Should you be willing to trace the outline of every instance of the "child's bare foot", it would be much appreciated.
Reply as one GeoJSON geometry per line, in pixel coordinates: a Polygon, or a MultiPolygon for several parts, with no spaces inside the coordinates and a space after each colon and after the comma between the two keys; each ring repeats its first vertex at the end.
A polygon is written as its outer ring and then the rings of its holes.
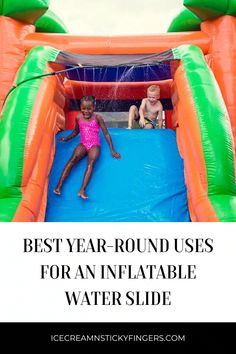
{"type": "Polygon", "coordinates": [[[60,195],[61,193],[60,188],[56,188],[52,191],[57,195],[60,195]]]}
{"type": "Polygon", "coordinates": [[[78,196],[82,198],[83,199],[88,199],[88,197],[85,192],[84,190],[80,190],[78,193],[78,196]]]}

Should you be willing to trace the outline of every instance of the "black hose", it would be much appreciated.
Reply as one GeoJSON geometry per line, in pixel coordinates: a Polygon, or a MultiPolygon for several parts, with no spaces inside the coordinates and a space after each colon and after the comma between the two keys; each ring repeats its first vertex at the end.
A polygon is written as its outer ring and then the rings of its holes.
{"type": "Polygon", "coordinates": [[[22,84],[29,81],[36,79],[43,78],[41,77],[51,76],[59,74],[70,71],[80,68],[81,68],[81,66],[77,66],[75,67],[61,70],[45,74],[38,75],[24,80],[20,82],[16,85],[13,85],[5,97],[3,102],[2,107],[4,107],[6,101],[9,95],[18,87],[22,84]]]}

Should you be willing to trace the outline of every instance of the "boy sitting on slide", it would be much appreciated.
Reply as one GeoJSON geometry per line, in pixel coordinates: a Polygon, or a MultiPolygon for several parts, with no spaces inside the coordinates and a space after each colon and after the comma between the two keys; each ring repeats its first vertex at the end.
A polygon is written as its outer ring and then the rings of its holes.
{"type": "Polygon", "coordinates": [[[139,110],[136,105],[132,105],[129,110],[128,123],[128,129],[132,128],[135,122],[139,125],[140,128],[148,129],[152,129],[156,127],[161,129],[163,125],[163,107],[159,99],[160,97],[160,87],[157,85],[152,85],[147,88],[147,97],[142,100],[139,110]]]}

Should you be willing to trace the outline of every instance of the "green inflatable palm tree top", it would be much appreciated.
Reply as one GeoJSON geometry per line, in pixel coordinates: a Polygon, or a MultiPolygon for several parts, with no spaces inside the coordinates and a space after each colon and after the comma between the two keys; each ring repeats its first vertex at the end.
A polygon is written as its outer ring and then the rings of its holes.
{"type": "Polygon", "coordinates": [[[0,0],[0,16],[6,16],[21,21],[31,24],[35,25],[36,31],[43,32],[65,33],[68,32],[66,27],[62,21],[51,11],[49,9],[50,0],[29,0],[25,1],[13,0],[0,0]]]}
{"type": "Polygon", "coordinates": [[[227,15],[231,15],[235,16],[236,14],[236,0],[184,0],[184,6],[188,8],[190,10],[202,20],[206,20],[215,18],[220,16],[227,15]]]}
{"type": "Polygon", "coordinates": [[[193,31],[199,30],[201,22],[206,20],[213,19],[217,17],[227,15],[236,16],[236,0],[184,0],[183,4],[186,8],[180,14],[175,17],[168,28],[168,32],[193,31]]]}

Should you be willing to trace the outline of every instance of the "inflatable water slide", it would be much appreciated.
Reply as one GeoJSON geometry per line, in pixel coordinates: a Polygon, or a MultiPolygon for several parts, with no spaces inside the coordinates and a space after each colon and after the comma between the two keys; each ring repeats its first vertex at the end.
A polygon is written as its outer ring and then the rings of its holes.
{"type": "Polygon", "coordinates": [[[236,184],[235,161],[236,121],[236,68],[234,62],[236,54],[236,5],[234,0],[185,0],[183,10],[172,22],[166,34],[136,36],[96,37],[69,35],[62,21],[49,9],[49,0],[29,0],[23,5],[19,1],[1,0],[0,5],[0,34],[1,38],[0,83],[0,102],[1,106],[0,129],[0,221],[232,221],[236,221],[236,184]],[[67,135],[74,126],[74,117],[79,109],[79,100],[84,95],[95,95],[97,112],[127,112],[131,104],[139,104],[146,93],[147,87],[153,84],[160,85],[162,102],[165,112],[165,129],[140,129],[108,128],[115,146],[122,156],[121,160],[112,159],[102,135],[102,152],[88,188],[89,200],[85,201],[77,197],[86,161],[79,163],[65,182],[61,196],[54,195],[53,189],[65,164],[78,142],[77,138],[65,143],[59,142],[58,137],[67,135]]]}

